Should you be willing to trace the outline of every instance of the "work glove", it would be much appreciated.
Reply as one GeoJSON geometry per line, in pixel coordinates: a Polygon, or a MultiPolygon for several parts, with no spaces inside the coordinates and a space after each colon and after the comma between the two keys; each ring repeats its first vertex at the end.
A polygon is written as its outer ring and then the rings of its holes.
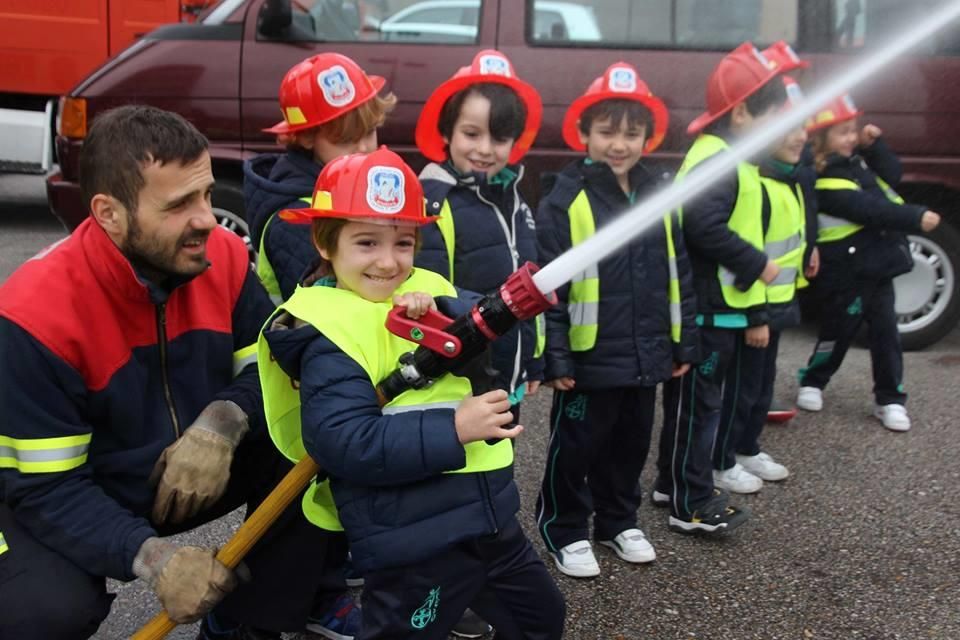
{"type": "Polygon", "coordinates": [[[132,572],[150,585],[167,612],[171,620],[179,624],[187,624],[197,621],[213,608],[222,598],[236,586],[239,576],[215,559],[215,550],[189,546],[179,546],[162,538],[150,537],[141,546],[134,560],[132,572]]]}
{"type": "Polygon", "coordinates": [[[218,400],[209,404],[179,439],[163,451],[151,474],[149,483],[157,488],[151,519],[157,525],[179,523],[211,506],[223,495],[228,483],[234,450],[249,429],[247,416],[234,402],[218,400]]]}

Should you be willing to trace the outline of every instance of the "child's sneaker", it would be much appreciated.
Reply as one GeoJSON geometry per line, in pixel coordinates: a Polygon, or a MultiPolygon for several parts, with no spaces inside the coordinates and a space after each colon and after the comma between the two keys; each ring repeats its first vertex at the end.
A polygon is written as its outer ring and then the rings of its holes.
{"type": "Polygon", "coordinates": [[[668,522],[669,528],[673,531],[686,534],[702,533],[711,534],[718,534],[732,531],[749,519],[750,512],[747,508],[729,505],[729,495],[725,492],[715,489],[714,494],[701,508],[696,510],[689,518],[679,518],[671,515],[668,522]]]}
{"type": "Polygon", "coordinates": [[[346,593],[338,597],[331,605],[321,608],[317,608],[309,614],[305,630],[331,640],[351,640],[361,632],[361,613],[354,600],[350,595],[346,593]]]}
{"type": "Polygon", "coordinates": [[[888,404],[886,405],[876,405],[874,411],[874,416],[881,421],[884,427],[893,431],[902,432],[908,431],[911,427],[911,422],[903,405],[897,404],[888,404]]]}
{"type": "Polygon", "coordinates": [[[653,489],[651,493],[651,501],[654,506],[662,508],[668,507],[670,506],[671,498],[670,494],[653,489]]]}
{"type": "Polygon", "coordinates": [[[737,463],[732,467],[728,469],[720,471],[714,470],[713,475],[714,485],[722,489],[741,494],[748,494],[755,493],[761,490],[763,485],[763,480],[745,469],[741,464],[737,463]]]}
{"type": "Polygon", "coordinates": [[[557,568],[567,576],[576,577],[594,577],[600,574],[600,569],[589,541],[581,540],[566,545],[553,554],[557,568]]]}
{"type": "Polygon", "coordinates": [[[752,456],[740,455],[736,455],[736,462],[744,468],[748,472],[764,481],[776,482],[785,479],[789,476],[789,470],[783,465],[775,461],[771,456],[763,452],[752,456]]]}
{"type": "Polygon", "coordinates": [[[631,528],[621,532],[612,540],[599,540],[599,544],[611,548],[622,560],[632,563],[646,563],[654,561],[656,557],[655,550],[646,538],[644,533],[639,528],[631,528]]]}
{"type": "Polygon", "coordinates": [[[822,410],[823,405],[822,390],[815,387],[800,387],[798,391],[797,402],[797,406],[805,411],[816,412],[822,410]]]}

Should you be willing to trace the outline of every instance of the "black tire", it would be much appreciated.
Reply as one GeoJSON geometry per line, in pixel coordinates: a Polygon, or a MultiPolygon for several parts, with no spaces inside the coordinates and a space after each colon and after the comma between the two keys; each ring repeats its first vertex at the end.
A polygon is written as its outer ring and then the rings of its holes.
{"type": "Polygon", "coordinates": [[[895,279],[894,284],[897,294],[897,312],[902,344],[905,350],[919,350],[934,344],[955,328],[960,320],[960,232],[945,220],[931,234],[909,236],[915,265],[914,270],[895,279]]]}

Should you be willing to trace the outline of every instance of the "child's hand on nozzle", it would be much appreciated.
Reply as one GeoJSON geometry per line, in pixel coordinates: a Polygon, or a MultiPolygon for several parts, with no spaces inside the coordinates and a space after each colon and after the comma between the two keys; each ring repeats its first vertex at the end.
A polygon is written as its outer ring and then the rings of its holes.
{"type": "Polygon", "coordinates": [[[393,301],[395,305],[404,307],[407,317],[413,319],[418,319],[431,310],[436,311],[437,307],[433,297],[429,294],[421,292],[409,292],[398,296],[394,296],[393,301]]]}
{"type": "Polygon", "coordinates": [[[769,284],[774,281],[780,272],[780,265],[769,259],[761,274],[760,278],[765,284],[769,284]]]}
{"type": "Polygon", "coordinates": [[[921,227],[924,232],[929,232],[935,229],[940,224],[941,216],[937,213],[929,210],[924,212],[921,218],[921,227]]]}
{"type": "Polygon", "coordinates": [[[510,411],[510,405],[506,391],[498,389],[476,396],[471,396],[464,399],[455,412],[455,426],[460,443],[465,444],[478,441],[515,438],[523,431],[523,427],[519,425],[509,428],[504,428],[513,421],[513,415],[510,411]]]}
{"type": "Polygon", "coordinates": [[[575,379],[571,377],[562,377],[545,382],[546,386],[550,387],[556,390],[565,391],[571,391],[575,386],[575,379]]]}
{"type": "Polygon", "coordinates": [[[859,143],[861,147],[866,148],[871,146],[883,133],[881,129],[875,125],[871,124],[866,124],[862,129],[859,135],[859,143]]]}

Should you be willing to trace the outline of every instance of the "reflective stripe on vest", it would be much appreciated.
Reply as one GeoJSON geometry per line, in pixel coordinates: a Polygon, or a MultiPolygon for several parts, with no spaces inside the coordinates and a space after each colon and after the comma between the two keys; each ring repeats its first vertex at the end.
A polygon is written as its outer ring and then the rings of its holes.
{"type": "MultiPolygon", "coordinates": [[[[758,166],[742,162],[737,165],[738,191],[736,202],[728,221],[728,228],[761,252],[764,245],[762,215],[762,189],[758,166]]],[[[766,299],[765,285],[759,278],[745,291],[739,290],[735,285],[736,276],[722,265],[718,265],[718,278],[725,303],[730,307],[736,309],[745,309],[764,303],[766,299]]],[[[729,147],[722,138],[709,134],[701,134],[688,152],[675,180],[681,181],[688,172],[703,161],[729,147]]]]}
{"type": "Polygon", "coordinates": [[[2,532],[0,532],[0,555],[1,555],[9,550],[9,548],[6,542],[2,532]]]}
{"type": "MultiPolygon", "coordinates": [[[[857,224],[845,219],[819,212],[818,217],[818,242],[831,242],[840,240],[849,236],[863,228],[863,225],[857,224]]],[[[841,178],[819,178],[815,185],[817,190],[847,190],[862,191],[861,185],[855,181],[841,178]]],[[[905,204],[903,198],[887,183],[878,176],[875,176],[876,182],[888,200],[897,204],[905,204]]]]}
{"type": "Polygon", "coordinates": [[[83,435],[28,439],[20,439],[0,435],[0,468],[16,469],[21,473],[48,473],[68,471],[84,464],[87,460],[92,434],[83,435]]]}
{"type": "MultiPolygon", "coordinates": [[[[392,305],[390,301],[378,303],[366,301],[348,290],[315,286],[298,289],[292,297],[278,309],[312,325],[365,370],[373,385],[382,380],[396,368],[401,355],[416,348],[417,344],[398,337],[387,331],[384,325],[392,305]]],[[[268,344],[262,335],[259,342],[260,374],[264,397],[264,408],[270,435],[281,452],[293,461],[306,455],[301,435],[299,386],[270,357],[268,344]]],[[[405,391],[382,409],[384,414],[440,408],[453,409],[471,392],[470,382],[465,378],[447,374],[426,389],[405,391]]],[[[513,446],[505,440],[491,446],[482,442],[465,445],[466,466],[450,473],[468,473],[494,470],[509,466],[513,460],[513,446]]],[[[328,482],[313,485],[303,501],[305,514],[310,521],[325,529],[338,530],[340,526],[328,482]]],[[[439,275],[423,269],[416,269],[395,294],[421,290],[435,296],[456,296],[455,288],[439,275]]]]}
{"type": "MultiPolygon", "coordinates": [[[[598,315],[600,300],[600,285],[598,264],[594,264],[575,276],[571,281],[568,305],[568,312],[570,319],[569,339],[571,351],[587,351],[595,346],[598,329],[598,315]]],[[[665,216],[664,220],[667,248],[669,277],[668,290],[668,299],[671,324],[671,339],[678,344],[681,337],[682,322],[679,280],[670,216],[665,216]]],[[[581,191],[570,205],[568,212],[572,247],[580,244],[595,233],[595,221],[586,191],[581,191]]]]}
{"type": "Polygon", "coordinates": [[[761,182],[769,197],[770,207],[770,220],[765,239],[764,250],[768,257],[780,266],[780,273],[766,288],[767,301],[776,304],[789,302],[795,297],[798,281],[802,274],[803,258],[806,247],[804,236],[805,215],[804,198],[799,184],[793,187],[781,181],[769,178],[761,178],[761,182]]]}
{"type": "MultiPolygon", "coordinates": [[[[598,325],[598,312],[600,297],[599,274],[598,266],[595,262],[572,278],[569,291],[568,310],[570,321],[569,337],[570,349],[574,351],[585,351],[593,348],[596,341],[598,325]]],[[[568,209],[571,243],[574,247],[595,234],[595,222],[586,192],[581,190],[568,209]]]]}

